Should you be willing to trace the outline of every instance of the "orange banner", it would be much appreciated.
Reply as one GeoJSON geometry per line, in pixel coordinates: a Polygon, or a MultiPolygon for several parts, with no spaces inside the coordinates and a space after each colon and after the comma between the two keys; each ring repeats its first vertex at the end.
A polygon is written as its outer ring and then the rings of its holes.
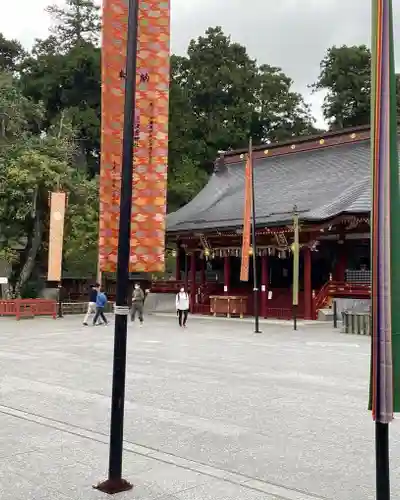
{"type": "MultiPolygon", "coordinates": [[[[164,270],[166,204],[168,145],[169,80],[170,68],[170,0],[139,0],[139,11],[136,102],[137,106],[135,120],[135,147],[134,158],[130,269],[131,272],[158,272],[164,270]]],[[[124,106],[124,81],[120,73],[125,71],[128,5],[128,0],[103,0],[102,64],[102,123],[100,191],[100,224],[99,256],[101,272],[116,272],[118,238],[124,106]]]]}
{"type": "Polygon", "coordinates": [[[50,198],[50,213],[49,236],[48,263],[48,280],[60,282],[62,275],[62,256],[63,248],[64,228],[66,205],[66,193],[62,192],[52,192],[50,198]]]}
{"type": "Polygon", "coordinates": [[[245,168],[245,197],[244,204],[243,227],[242,248],[240,281],[249,281],[249,260],[250,252],[251,230],[252,197],[252,162],[249,154],[245,168]]]}

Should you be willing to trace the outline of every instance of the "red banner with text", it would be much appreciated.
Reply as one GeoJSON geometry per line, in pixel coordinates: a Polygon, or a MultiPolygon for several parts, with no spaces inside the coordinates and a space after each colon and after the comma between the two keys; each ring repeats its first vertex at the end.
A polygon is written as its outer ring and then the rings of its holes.
{"type": "MultiPolygon", "coordinates": [[[[136,104],[134,161],[130,267],[130,272],[158,272],[164,270],[166,203],[168,148],[169,75],[170,71],[170,0],[139,0],[139,9],[136,104]]],[[[103,0],[102,64],[102,120],[100,194],[100,228],[99,255],[100,267],[103,272],[115,272],[117,263],[123,131],[125,73],[128,8],[128,0],[103,0]]]]}

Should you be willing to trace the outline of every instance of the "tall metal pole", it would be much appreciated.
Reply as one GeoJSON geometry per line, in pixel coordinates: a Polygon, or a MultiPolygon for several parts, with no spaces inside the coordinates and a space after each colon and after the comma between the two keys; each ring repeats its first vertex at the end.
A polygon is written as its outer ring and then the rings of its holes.
{"type": "Polygon", "coordinates": [[[389,454],[389,424],[377,422],[375,424],[375,435],[376,457],[376,484],[377,500],[390,500],[390,477],[389,454]]]}
{"type": "Polygon", "coordinates": [[[299,278],[299,253],[300,249],[299,244],[299,218],[298,213],[296,205],[293,209],[293,218],[294,238],[294,242],[292,246],[293,256],[293,301],[292,299],[293,324],[294,330],[297,330],[297,324],[298,302],[299,278]]]}
{"type": "Polygon", "coordinates": [[[253,152],[252,138],[250,136],[249,145],[249,157],[251,172],[251,179],[252,201],[252,236],[253,258],[253,282],[254,304],[255,329],[255,333],[261,333],[259,326],[259,291],[258,287],[257,264],[257,256],[256,233],[256,211],[255,192],[254,173],[252,152],[253,152]]]}
{"type": "Polygon", "coordinates": [[[62,282],[60,282],[58,286],[58,318],[63,318],[62,303],[62,282]]]}
{"type": "Polygon", "coordinates": [[[98,254],[98,258],[96,276],[96,282],[101,285],[102,283],[102,277],[101,264],[100,253],[100,249],[99,247],[98,254]]]}
{"type": "Polygon", "coordinates": [[[129,0],[126,71],[121,71],[121,76],[125,78],[125,98],[122,155],[122,165],[118,249],[115,321],[112,396],[110,433],[109,467],[108,480],[98,485],[97,489],[110,494],[126,491],[132,489],[132,485],[122,478],[123,434],[126,366],[127,330],[127,321],[129,312],[128,301],[131,220],[134,140],[134,132],[136,101],[136,71],[138,27],[138,0],[129,0]]]}

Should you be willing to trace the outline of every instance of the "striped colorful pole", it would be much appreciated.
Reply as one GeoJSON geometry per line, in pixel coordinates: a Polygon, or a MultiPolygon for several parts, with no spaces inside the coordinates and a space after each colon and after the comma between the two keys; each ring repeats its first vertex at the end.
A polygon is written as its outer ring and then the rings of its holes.
{"type": "Polygon", "coordinates": [[[299,255],[300,251],[299,236],[299,216],[297,206],[294,206],[293,211],[293,221],[294,241],[292,245],[293,261],[293,279],[292,302],[293,324],[294,330],[297,330],[297,320],[298,306],[299,284],[299,255]]]}
{"type": "Polygon", "coordinates": [[[377,500],[390,500],[389,461],[389,424],[393,418],[393,413],[400,410],[400,283],[400,241],[398,228],[394,225],[399,215],[399,171],[397,145],[396,82],[394,60],[392,8],[392,0],[373,0],[372,72],[371,115],[372,204],[371,225],[372,309],[371,407],[376,426],[376,464],[377,500]]]}

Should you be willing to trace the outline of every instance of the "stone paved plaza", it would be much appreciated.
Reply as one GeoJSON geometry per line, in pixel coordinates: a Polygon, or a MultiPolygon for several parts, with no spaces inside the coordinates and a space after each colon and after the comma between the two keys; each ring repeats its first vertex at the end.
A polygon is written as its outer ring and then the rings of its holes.
{"type": "MultiPolygon", "coordinates": [[[[143,329],[129,327],[124,467],[124,476],[136,485],[133,490],[115,498],[142,500],[365,500],[374,498],[373,426],[367,406],[369,359],[369,338],[341,335],[329,325],[301,325],[297,333],[289,325],[262,324],[263,334],[253,335],[251,322],[191,318],[187,331],[177,329],[175,317],[149,317],[143,329]]],[[[69,317],[60,320],[40,319],[20,321],[0,319],[0,377],[1,382],[0,407],[0,500],[95,500],[109,497],[92,489],[91,485],[106,477],[112,364],[113,327],[82,327],[80,318],[69,317]]],[[[393,498],[400,498],[400,424],[396,421],[391,427],[393,498]]]]}

